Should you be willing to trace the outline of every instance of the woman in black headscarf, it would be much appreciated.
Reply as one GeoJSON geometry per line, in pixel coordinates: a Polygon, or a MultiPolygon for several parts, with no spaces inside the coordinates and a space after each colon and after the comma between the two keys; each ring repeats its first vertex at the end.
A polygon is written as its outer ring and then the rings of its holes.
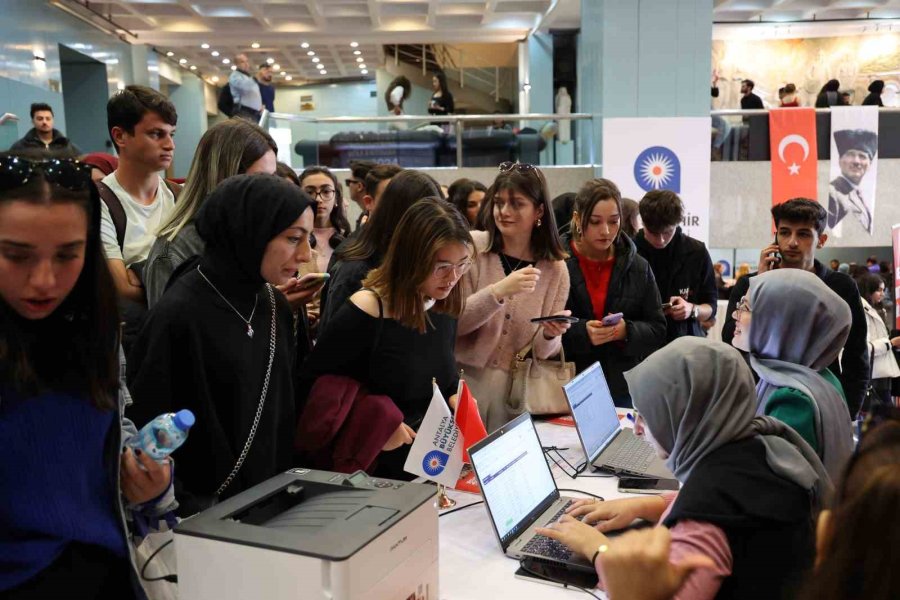
{"type": "Polygon", "coordinates": [[[868,87],[869,94],[866,96],[862,103],[863,106],[877,106],[882,107],[884,106],[882,101],[881,96],[885,87],[885,82],[882,80],[874,80],[868,87]]]}
{"type": "Polygon", "coordinates": [[[295,418],[292,363],[295,347],[291,309],[285,297],[272,286],[283,284],[295,275],[300,262],[309,259],[309,236],[313,226],[313,203],[302,190],[278,177],[266,175],[239,175],[226,179],[214,190],[197,215],[197,228],[206,245],[203,257],[177,278],[150,314],[129,358],[129,386],[135,400],[127,415],[140,426],[159,414],[189,407],[198,419],[185,446],[177,452],[176,495],[181,505],[179,514],[190,515],[211,505],[218,498],[230,497],[290,467],[295,418]],[[247,449],[244,462],[238,460],[247,449]]]}

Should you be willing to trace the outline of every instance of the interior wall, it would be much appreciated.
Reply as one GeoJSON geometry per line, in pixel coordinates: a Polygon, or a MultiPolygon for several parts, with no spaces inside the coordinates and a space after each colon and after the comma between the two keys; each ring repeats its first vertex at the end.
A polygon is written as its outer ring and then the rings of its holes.
{"type": "Polygon", "coordinates": [[[107,128],[106,104],[108,99],[106,85],[107,73],[105,64],[81,53],[61,45],[59,51],[63,89],[63,99],[68,119],[67,136],[83,153],[98,152],[111,152],[112,144],[106,132],[107,128]]]}

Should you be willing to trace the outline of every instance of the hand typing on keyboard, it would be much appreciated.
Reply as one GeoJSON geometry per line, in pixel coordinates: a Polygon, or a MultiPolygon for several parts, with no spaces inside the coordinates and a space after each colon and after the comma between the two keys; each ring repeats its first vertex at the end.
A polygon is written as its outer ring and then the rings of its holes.
{"type": "Polygon", "coordinates": [[[582,517],[585,523],[595,525],[597,530],[603,533],[625,528],[637,519],[643,519],[654,522],[658,521],[666,507],[666,501],[660,497],[654,496],[645,498],[628,498],[599,502],[591,500],[579,500],[573,503],[567,511],[568,516],[575,518],[582,517]]]}
{"type": "Polygon", "coordinates": [[[545,536],[562,544],[567,548],[580,554],[590,561],[599,546],[607,543],[607,538],[595,528],[567,514],[563,514],[557,522],[543,528],[539,528],[535,531],[541,536],[545,536]]]}

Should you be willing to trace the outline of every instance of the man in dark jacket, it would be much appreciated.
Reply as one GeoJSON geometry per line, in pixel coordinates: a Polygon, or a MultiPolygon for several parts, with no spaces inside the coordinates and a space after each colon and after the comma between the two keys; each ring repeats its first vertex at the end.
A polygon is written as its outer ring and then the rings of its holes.
{"type": "Polygon", "coordinates": [[[52,107],[44,103],[32,103],[30,111],[33,127],[26,135],[11,146],[10,151],[15,152],[33,153],[56,158],[72,158],[82,153],[79,149],[59,131],[53,128],[54,118],[52,107]]]}
{"type": "Polygon", "coordinates": [[[685,336],[705,337],[705,331],[700,324],[715,317],[718,297],[713,266],[705,244],[684,234],[678,224],[682,222],[684,209],[681,200],[674,192],[666,190],[656,190],[647,193],[639,204],[639,210],[644,227],[639,231],[634,240],[639,254],[649,263],[656,281],[667,321],[667,342],[685,336]]]}
{"type": "Polygon", "coordinates": [[[833,291],[848,303],[852,319],[850,332],[839,360],[828,367],[841,381],[851,416],[855,418],[862,404],[869,378],[869,359],[867,339],[867,323],[857,286],[848,275],[832,271],[815,259],[815,249],[823,247],[827,239],[825,232],[827,212],[820,204],[812,200],[797,198],[772,207],[772,213],[776,228],[776,241],[761,251],[758,271],[738,280],[732,290],[722,334],[723,341],[730,344],[734,336],[735,324],[733,314],[739,302],[749,292],[749,278],[774,268],[797,268],[813,272],[833,291]]]}

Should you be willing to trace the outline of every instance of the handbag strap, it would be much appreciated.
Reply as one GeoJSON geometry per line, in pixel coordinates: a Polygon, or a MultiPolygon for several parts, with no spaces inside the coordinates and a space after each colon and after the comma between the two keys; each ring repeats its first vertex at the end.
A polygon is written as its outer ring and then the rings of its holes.
{"type": "Polygon", "coordinates": [[[269,346],[269,356],[267,369],[257,410],[247,439],[234,467],[231,472],[215,493],[216,497],[220,496],[225,489],[231,484],[241,468],[247,456],[258,429],[259,424],[267,396],[275,354],[276,342],[276,306],[274,294],[271,285],[267,283],[266,285],[271,307],[271,322],[269,346]]]}
{"type": "MultiPolygon", "coordinates": [[[[515,353],[514,360],[514,366],[515,363],[524,361],[527,356],[533,349],[534,344],[538,334],[540,333],[542,328],[538,325],[537,329],[531,338],[528,344],[519,351],[515,353]]],[[[561,344],[560,351],[560,364],[563,368],[565,364],[565,353],[564,348],[561,344]]]]}

